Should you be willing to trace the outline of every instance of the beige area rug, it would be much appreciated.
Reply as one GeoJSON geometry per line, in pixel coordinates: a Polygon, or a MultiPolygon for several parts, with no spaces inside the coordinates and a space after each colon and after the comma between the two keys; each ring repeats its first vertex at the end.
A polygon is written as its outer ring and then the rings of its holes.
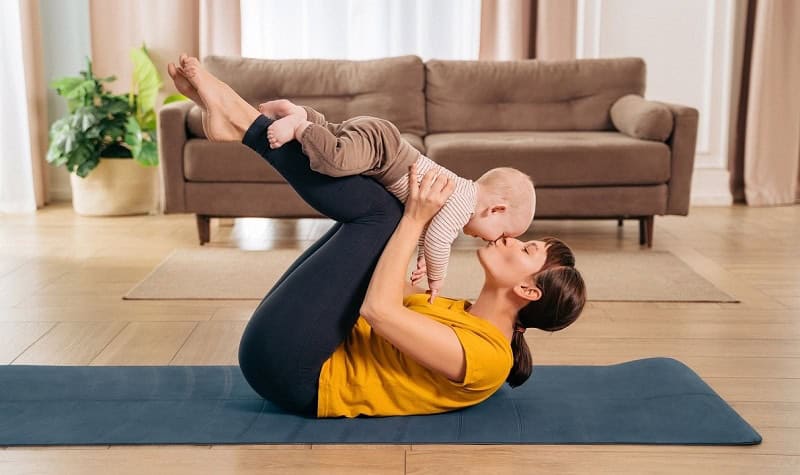
{"type": "MultiPolygon", "coordinates": [[[[302,251],[298,249],[262,251],[206,248],[175,250],[123,298],[133,300],[211,299],[240,300],[260,300],[302,251]]],[[[722,291],[696,273],[685,263],[669,252],[643,250],[639,251],[582,251],[577,253],[577,266],[586,281],[589,300],[598,301],[729,302],[738,302],[735,298],[722,291]]],[[[483,273],[474,251],[453,251],[444,289],[442,295],[454,298],[475,299],[483,283],[483,273]]],[[[409,276],[414,262],[409,262],[409,276]]]]}

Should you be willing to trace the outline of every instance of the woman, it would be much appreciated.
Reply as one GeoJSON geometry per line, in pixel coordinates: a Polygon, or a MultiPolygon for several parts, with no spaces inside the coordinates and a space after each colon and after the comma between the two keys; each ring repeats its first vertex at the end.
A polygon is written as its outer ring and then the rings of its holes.
{"type": "Polygon", "coordinates": [[[585,301],[585,288],[569,248],[556,239],[523,242],[505,237],[489,243],[476,253],[487,278],[475,303],[441,297],[431,305],[423,291],[405,283],[405,270],[424,227],[452,192],[452,183],[427,173],[420,183],[410,178],[411,195],[404,206],[375,180],[360,175],[334,178],[314,172],[296,140],[274,150],[269,147],[266,131],[271,122],[224,84],[201,67],[198,60],[182,55],[180,65],[167,67],[178,89],[202,107],[206,135],[212,141],[239,141],[256,151],[284,177],[304,200],[337,223],[292,264],[258,306],[244,331],[239,348],[240,367],[248,383],[263,397],[291,412],[316,417],[423,414],[443,412],[473,405],[488,398],[507,381],[517,387],[531,375],[531,358],[522,333],[530,326],[553,332],[569,325],[579,316],[585,301]]]}

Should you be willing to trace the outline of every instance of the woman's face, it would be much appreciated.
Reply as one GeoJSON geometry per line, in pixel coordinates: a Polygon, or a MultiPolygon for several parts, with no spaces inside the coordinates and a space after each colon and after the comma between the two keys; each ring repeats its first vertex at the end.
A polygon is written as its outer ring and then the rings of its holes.
{"type": "Polygon", "coordinates": [[[514,238],[500,238],[477,250],[478,258],[486,275],[486,282],[498,288],[512,288],[524,281],[529,282],[528,277],[542,269],[547,257],[546,242],[534,240],[523,242],[514,238]]]}

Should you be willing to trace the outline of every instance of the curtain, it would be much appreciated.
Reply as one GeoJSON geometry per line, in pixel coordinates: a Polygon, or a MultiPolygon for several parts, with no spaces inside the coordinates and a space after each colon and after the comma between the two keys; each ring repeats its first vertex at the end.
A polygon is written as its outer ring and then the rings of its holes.
{"type": "Polygon", "coordinates": [[[334,0],[241,0],[242,28],[242,56],[275,59],[302,58],[348,59],[357,60],[411,54],[417,55],[424,59],[475,59],[477,55],[480,14],[480,0],[334,0]]]}
{"type": "Polygon", "coordinates": [[[574,59],[576,55],[577,15],[577,0],[483,0],[481,7],[479,60],[507,60],[530,59],[557,60],[574,59]]]}
{"type": "Polygon", "coordinates": [[[481,18],[479,60],[507,60],[528,59],[536,57],[536,28],[537,0],[483,0],[481,7],[481,18]]]}
{"type": "Polygon", "coordinates": [[[800,32],[796,27],[800,22],[800,3],[793,0],[747,0],[741,14],[745,16],[745,33],[740,80],[741,86],[735,120],[736,136],[731,148],[729,162],[731,191],[735,201],[755,206],[782,205],[797,203],[800,178],[800,91],[796,88],[800,81],[800,32]]]}
{"type": "Polygon", "coordinates": [[[536,58],[546,60],[567,60],[576,58],[577,40],[577,0],[537,0],[538,10],[536,16],[536,58]]]}
{"type": "Polygon", "coordinates": [[[117,79],[109,88],[119,93],[129,90],[133,66],[128,53],[131,48],[146,44],[151,58],[162,74],[164,85],[160,98],[176,92],[166,73],[167,63],[176,61],[182,52],[202,58],[208,54],[240,55],[240,20],[238,0],[171,0],[166,2],[159,0],[90,0],[90,14],[92,57],[97,76],[117,75],[117,79]]]}
{"type": "Polygon", "coordinates": [[[28,83],[29,78],[35,77],[37,71],[31,70],[30,65],[25,63],[26,55],[23,49],[24,37],[31,33],[31,26],[22,23],[32,20],[28,12],[24,10],[30,6],[16,0],[0,2],[0,145],[0,213],[22,213],[35,211],[39,205],[43,204],[43,185],[39,131],[35,123],[32,128],[30,121],[38,120],[35,94],[42,92],[35,90],[36,83],[28,83]]]}

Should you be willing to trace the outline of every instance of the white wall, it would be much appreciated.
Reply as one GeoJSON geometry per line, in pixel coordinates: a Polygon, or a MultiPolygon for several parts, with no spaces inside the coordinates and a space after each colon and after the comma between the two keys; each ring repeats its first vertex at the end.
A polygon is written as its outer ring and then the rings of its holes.
{"type": "MultiPolygon", "coordinates": [[[[67,113],[66,101],[50,88],[50,84],[54,79],[65,76],[77,76],[81,70],[85,70],[85,58],[91,55],[88,0],[39,0],[42,24],[44,69],[45,79],[48,89],[47,98],[48,126],[67,113]]],[[[49,165],[49,195],[52,201],[72,200],[68,173],[65,167],[56,167],[49,165]]],[[[124,21],[124,19],[112,19],[112,21],[124,21]]]]}
{"type": "Polygon", "coordinates": [[[736,86],[733,81],[736,0],[578,0],[578,21],[577,58],[637,56],[645,59],[647,66],[647,83],[646,98],[691,106],[699,109],[699,121],[691,204],[728,204],[732,201],[728,183],[727,158],[732,97],[736,86]]]}

